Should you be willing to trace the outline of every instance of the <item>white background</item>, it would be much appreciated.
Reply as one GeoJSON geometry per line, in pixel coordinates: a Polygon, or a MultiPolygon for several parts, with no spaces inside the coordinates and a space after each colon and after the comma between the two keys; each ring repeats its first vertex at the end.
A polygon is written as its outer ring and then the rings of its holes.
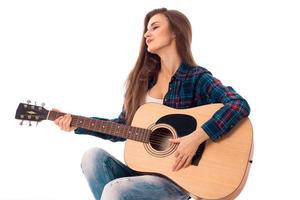
{"type": "Polygon", "coordinates": [[[254,127],[255,153],[247,184],[238,199],[299,199],[299,130],[298,126],[299,100],[299,77],[297,69],[300,65],[299,56],[300,40],[299,22],[300,14],[296,1],[179,1],[71,1],[63,0],[41,1],[17,1],[12,0],[0,2],[0,64],[1,110],[0,119],[1,127],[0,150],[0,200],[71,200],[93,199],[80,168],[82,154],[91,147],[97,146],[105,149],[118,158],[123,160],[123,143],[113,143],[89,136],[80,136],[60,131],[51,121],[44,121],[37,127],[19,126],[14,117],[18,103],[30,99],[39,103],[45,102],[48,109],[55,107],[67,112],[87,116],[116,117],[121,110],[125,81],[137,58],[142,34],[144,16],[150,10],[164,6],[170,9],[177,9],[186,14],[190,20],[193,28],[193,53],[198,64],[207,68],[226,85],[231,85],[250,102],[252,110],[250,117],[254,127]]]}

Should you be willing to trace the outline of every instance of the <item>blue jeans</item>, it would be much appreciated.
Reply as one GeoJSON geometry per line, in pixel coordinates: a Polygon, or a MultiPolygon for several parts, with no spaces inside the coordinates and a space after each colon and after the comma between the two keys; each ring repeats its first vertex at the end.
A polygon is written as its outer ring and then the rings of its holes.
{"type": "Polygon", "coordinates": [[[189,195],[183,191],[176,185],[167,179],[165,178],[153,175],[143,175],[132,170],[124,164],[102,149],[98,148],[92,148],[85,153],[83,157],[81,166],[84,174],[86,177],[92,192],[96,200],[174,200],[181,199],[179,200],[189,199],[189,195]]]}

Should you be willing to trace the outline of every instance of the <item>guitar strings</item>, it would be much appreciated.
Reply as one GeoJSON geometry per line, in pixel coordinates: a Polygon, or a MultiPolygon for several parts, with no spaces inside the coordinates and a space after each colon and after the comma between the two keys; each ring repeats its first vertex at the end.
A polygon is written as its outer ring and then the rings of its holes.
{"type": "Polygon", "coordinates": [[[169,142],[169,139],[173,138],[171,137],[173,136],[168,133],[164,132],[157,132],[157,131],[150,136],[150,140],[149,140],[151,144],[152,144],[165,148],[170,146],[171,142],[169,142]]]}
{"type": "MultiPolygon", "coordinates": [[[[156,130],[154,134],[153,132],[150,136],[149,140],[151,144],[158,145],[166,144],[166,140],[167,141],[172,138],[172,137],[169,133],[157,131],[156,130]]],[[[74,120],[73,122],[77,121],[78,120],[77,116],[73,116],[74,120]]],[[[125,136],[130,136],[130,134],[125,134],[125,136]]],[[[169,141],[168,144],[170,143],[169,141]]],[[[75,123],[74,125],[76,125],[75,123]]],[[[96,129],[95,131],[97,131],[96,129]]]]}
{"type": "MultiPolygon", "coordinates": [[[[172,134],[171,136],[170,134],[165,132],[156,131],[150,135],[149,142],[154,145],[162,146],[163,147],[170,146],[170,143],[172,143],[167,141],[172,138],[172,134]]],[[[72,116],[73,118],[72,123],[73,121],[72,125],[78,125],[74,122],[78,121],[79,116],[72,116]]],[[[57,114],[63,115],[63,113],[59,113],[57,114]]],[[[110,125],[108,122],[106,126],[110,125]]],[[[110,127],[111,130],[114,127],[110,127]]],[[[129,134],[124,134],[127,135],[129,134]]],[[[95,131],[97,131],[96,129],[95,131]]]]}

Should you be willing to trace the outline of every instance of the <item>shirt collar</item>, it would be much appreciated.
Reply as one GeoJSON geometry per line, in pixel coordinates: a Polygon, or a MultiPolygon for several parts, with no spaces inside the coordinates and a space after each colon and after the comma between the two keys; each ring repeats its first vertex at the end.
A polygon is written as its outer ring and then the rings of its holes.
{"type": "Polygon", "coordinates": [[[182,62],[173,76],[172,79],[176,78],[178,80],[185,80],[191,67],[183,63],[182,62]]]}

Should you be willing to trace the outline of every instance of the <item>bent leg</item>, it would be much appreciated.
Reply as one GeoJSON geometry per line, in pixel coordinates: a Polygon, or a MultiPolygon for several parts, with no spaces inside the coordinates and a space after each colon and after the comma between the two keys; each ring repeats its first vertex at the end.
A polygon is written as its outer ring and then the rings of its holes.
{"type": "Polygon", "coordinates": [[[138,200],[184,200],[189,199],[189,195],[184,192],[176,185],[167,179],[162,177],[151,175],[145,175],[141,176],[126,177],[119,178],[108,183],[104,188],[101,198],[101,200],[133,200],[131,199],[138,200]]]}
{"type": "Polygon", "coordinates": [[[117,178],[138,175],[134,171],[108,153],[102,149],[98,148],[92,148],[85,153],[82,159],[81,167],[84,174],[85,175],[91,190],[96,200],[100,199],[104,186],[109,182],[117,178]]]}

